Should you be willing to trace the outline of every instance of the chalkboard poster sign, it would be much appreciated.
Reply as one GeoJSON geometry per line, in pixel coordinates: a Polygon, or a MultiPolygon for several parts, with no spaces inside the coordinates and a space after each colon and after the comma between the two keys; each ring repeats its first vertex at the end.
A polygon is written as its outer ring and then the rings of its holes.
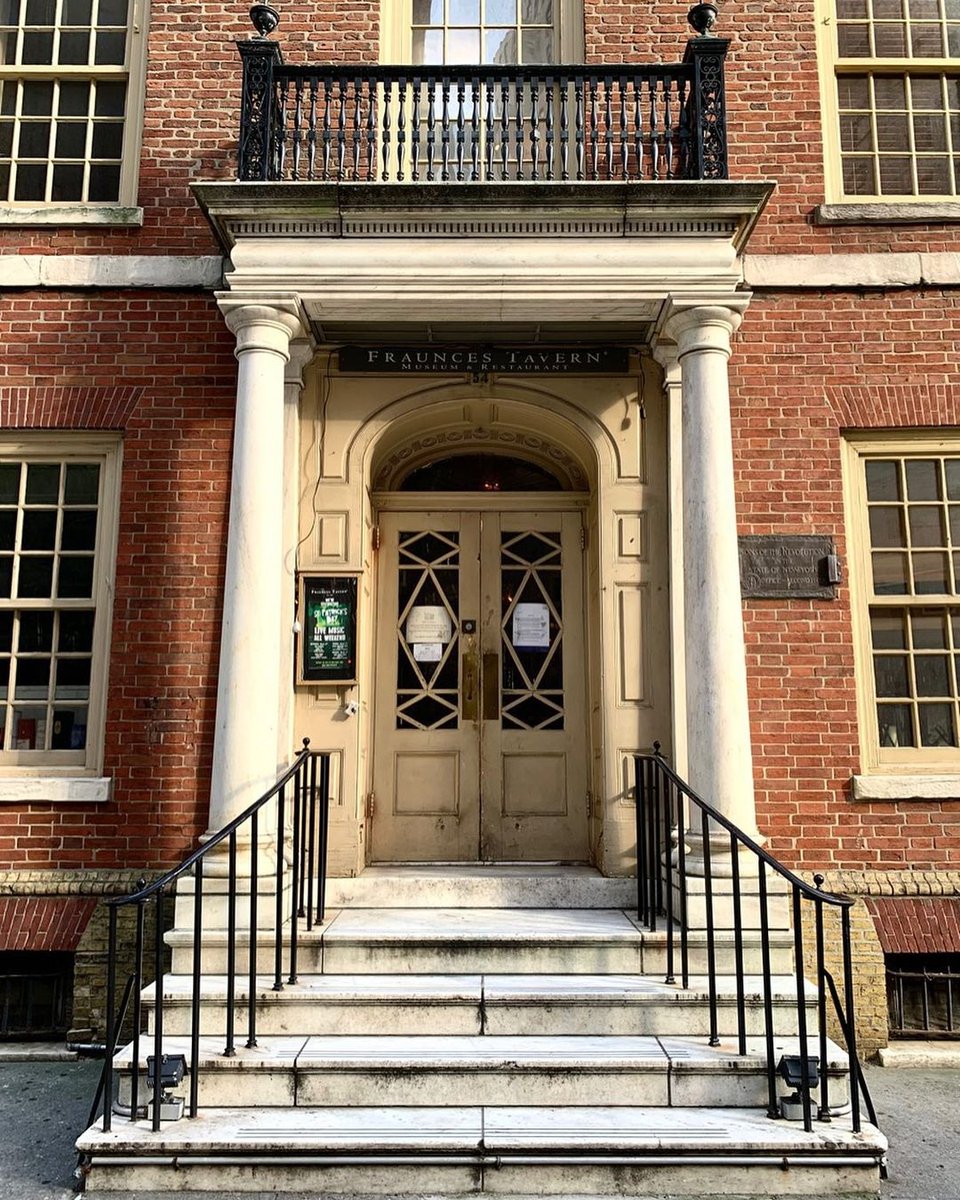
{"type": "Polygon", "coordinates": [[[357,613],[358,579],[357,575],[301,575],[299,596],[300,650],[298,657],[298,683],[356,683],[357,661],[357,613]]]}

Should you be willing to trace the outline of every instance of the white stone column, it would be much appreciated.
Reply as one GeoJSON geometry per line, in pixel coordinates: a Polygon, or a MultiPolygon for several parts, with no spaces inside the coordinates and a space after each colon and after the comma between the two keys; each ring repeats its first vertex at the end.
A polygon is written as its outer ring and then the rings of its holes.
{"type": "MultiPolygon", "coordinates": [[[[664,332],[675,341],[681,371],[685,662],[688,778],[692,788],[750,836],[757,837],[740,586],[727,363],[731,352],[731,336],[741,321],[736,306],[703,305],[674,311],[664,323],[664,332]]],[[[687,858],[688,869],[696,873],[700,855],[687,858]]]]}
{"type": "Polygon", "coordinates": [[[271,786],[279,772],[280,664],[285,643],[283,623],[292,621],[293,611],[283,612],[283,601],[289,590],[284,581],[284,550],[288,543],[284,528],[285,428],[285,369],[290,357],[290,340],[304,331],[295,297],[252,299],[223,292],[218,298],[228,326],[237,338],[238,379],[211,793],[208,830],[214,833],[271,786]]]}
{"type": "Polygon", "coordinates": [[[668,530],[670,606],[672,751],[671,762],[678,774],[687,778],[686,684],[685,679],[683,543],[682,520],[682,405],[681,374],[676,345],[660,343],[654,347],[653,356],[663,371],[663,392],[667,410],[667,475],[669,524],[668,530]]]}
{"type": "Polygon", "coordinates": [[[281,598],[283,617],[281,625],[282,642],[279,666],[279,685],[280,703],[278,752],[281,763],[287,763],[300,747],[298,731],[295,727],[294,660],[295,635],[293,625],[296,606],[296,572],[299,537],[300,437],[300,398],[303,386],[303,372],[315,353],[313,344],[305,339],[297,339],[290,344],[290,358],[286,366],[284,384],[284,449],[282,594],[281,598]]]}

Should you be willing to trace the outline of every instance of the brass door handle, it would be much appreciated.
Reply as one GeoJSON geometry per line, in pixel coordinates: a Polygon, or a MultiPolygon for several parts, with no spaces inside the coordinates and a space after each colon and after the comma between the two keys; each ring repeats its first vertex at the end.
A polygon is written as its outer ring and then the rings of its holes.
{"type": "Polygon", "coordinates": [[[462,655],[461,672],[461,716],[463,721],[476,721],[478,717],[477,690],[477,655],[475,649],[466,649],[462,655]]]}
{"type": "Polygon", "coordinates": [[[500,683],[499,656],[496,652],[483,654],[482,690],[483,694],[483,720],[495,720],[499,719],[500,683]]]}

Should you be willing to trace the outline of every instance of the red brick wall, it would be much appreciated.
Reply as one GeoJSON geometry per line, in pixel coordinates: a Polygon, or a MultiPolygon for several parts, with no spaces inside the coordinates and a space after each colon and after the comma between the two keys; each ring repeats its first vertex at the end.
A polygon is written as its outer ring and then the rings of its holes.
{"type": "MultiPolygon", "coordinates": [[[[240,63],[235,42],[253,35],[243,7],[210,0],[192,8],[186,29],[181,7],[157,3],[152,6],[139,199],[144,209],[143,229],[36,229],[0,231],[0,247],[24,253],[77,252],[120,253],[215,253],[216,246],[189,189],[193,181],[233,178],[240,103],[240,63]]],[[[774,6],[727,0],[714,33],[731,39],[727,75],[731,179],[774,179],[778,189],[754,236],[753,252],[831,252],[952,249],[956,242],[950,226],[818,227],[812,223],[813,208],[823,201],[823,158],[812,0],[789,0],[774,6]]],[[[686,3],[667,8],[652,0],[585,0],[585,41],[587,62],[679,62],[690,30],[685,23],[686,3]]],[[[375,61],[379,52],[379,2],[367,0],[348,6],[328,0],[311,3],[280,3],[281,25],[276,35],[288,62],[375,61]]]]}
{"type": "MultiPolygon", "coordinates": [[[[841,558],[846,558],[840,452],[841,429],[957,425],[960,371],[955,348],[960,337],[960,292],[934,291],[868,295],[806,294],[754,297],[738,336],[730,366],[740,533],[814,533],[834,535],[841,558]]],[[[744,608],[759,823],[777,855],[806,868],[946,868],[960,854],[960,802],[852,803],[849,778],[860,769],[848,587],[842,586],[836,602],[746,600],[744,608]]]]}
{"type": "Polygon", "coordinates": [[[6,347],[0,371],[0,416],[8,424],[11,413],[29,414],[19,427],[122,428],[123,464],[105,754],[106,773],[114,778],[113,800],[106,805],[0,805],[0,867],[67,868],[82,866],[152,868],[177,862],[204,827],[207,808],[235,385],[234,343],[211,296],[107,292],[69,295],[21,294],[0,304],[0,340],[6,347]]]}

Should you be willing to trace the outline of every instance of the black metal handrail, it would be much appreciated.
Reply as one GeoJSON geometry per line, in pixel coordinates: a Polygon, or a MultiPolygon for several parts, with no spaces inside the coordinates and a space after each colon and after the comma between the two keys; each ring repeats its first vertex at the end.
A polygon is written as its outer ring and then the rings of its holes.
{"type": "Polygon", "coordinates": [[[728,176],[723,68],[727,39],[699,37],[688,41],[682,64],[396,66],[364,64],[285,65],[278,44],[259,38],[237,44],[244,64],[238,172],[240,181],[432,183],[575,181],[612,182],[724,179],[728,176]]]}
{"type": "MultiPolygon", "coordinates": [[[[850,911],[856,899],[823,891],[824,876],[816,875],[813,886],[798,877],[699,795],[667,765],[656,742],[654,753],[634,755],[636,803],[638,919],[655,932],[662,917],[666,934],[666,982],[675,984],[678,955],[682,987],[689,987],[690,937],[687,859],[689,840],[696,839],[701,850],[711,1046],[719,1044],[719,1022],[715,884],[721,856],[729,876],[733,923],[738,1053],[746,1055],[746,1007],[744,973],[745,929],[741,853],[746,852],[755,864],[761,959],[763,1015],[769,1117],[780,1117],[774,1054],[776,1032],[774,1015],[769,872],[778,877],[791,901],[798,1051],[802,1079],[810,1078],[811,1058],[808,1035],[805,959],[804,904],[812,905],[816,970],[815,984],[819,1059],[819,1109],[822,1120],[831,1113],[827,1048],[827,1007],[830,994],[849,1061],[852,1129],[861,1131],[860,1095],[875,1125],[875,1113],[859,1061],[855,1018],[850,911]],[[843,978],[843,1000],[826,965],[826,912],[834,913],[839,932],[843,978]]],[[[810,1087],[800,1087],[804,1129],[812,1130],[813,1110],[810,1087]]]]}
{"type": "MultiPolygon", "coordinates": [[[[152,1034],[154,1063],[160,1065],[163,1054],[164,903],[175,883],[191,873],[193,877],[193,926],[188,1115],[195,1118],[198,1111],[204,880],[204,868],[226,842],[227,915],[225,1057],[234,1055],[237,1035],[237,999],[238,856],[241,848],[249,854],[247,1041],[247,1047],[256,1047],[257,971],[261,936],[273,938],[274,990],[297,982],[299,920],[304,919],[307,931],[324,920],[329,807],[330,753],[310,750],[306,739],[292,764],[265,793],[172,869],[132,894],[107,901],[109,918],[106,1005],[106,1060],[102,1091],[104,1132],[109,1130],[114,1109],[114,1064],[122,1021],[116,1002],[119,954],[118,913],[127,906],[136,908],[132,971],[126,994],[133,990],[130,1119],[136,1120],[140,1110],[139,1079],[147,905],[153,904],[154,1029],[152,1034]],[[275,860],[268,874],[260,875],[260,832],[272,801],[274,822],[270,851],[275,860]],[[257,919],[262,880],[270,880],[274,888],[275,918],[271,929],[261,930],[257,919]]],[[[159,1131],[163,1087],[160,1069],[155,1069],[152,1087],[152,1128],[159,1131]]]]}

